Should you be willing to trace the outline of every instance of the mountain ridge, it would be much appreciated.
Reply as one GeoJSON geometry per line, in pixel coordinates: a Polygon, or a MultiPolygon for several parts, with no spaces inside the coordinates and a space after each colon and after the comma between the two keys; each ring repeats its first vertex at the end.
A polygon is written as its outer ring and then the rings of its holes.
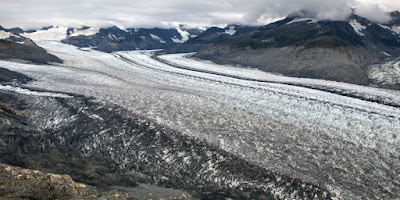
{"type": "Polygon", "coordinates": [[[265,71],[291,76],[309,78],[316,78],[366,85],[371,84],[367,72],[367,66],[388,60],[400,55],[400,36],[392,30],[370,21],[365,18],[352,14],[347,21],[324,21],[309,17],[291,15],[284,19],[262,27],[256,31],[245,35],[222,40],[196,53],[194,57],[225,64],[236,64],[256,68],[265,71]]]}

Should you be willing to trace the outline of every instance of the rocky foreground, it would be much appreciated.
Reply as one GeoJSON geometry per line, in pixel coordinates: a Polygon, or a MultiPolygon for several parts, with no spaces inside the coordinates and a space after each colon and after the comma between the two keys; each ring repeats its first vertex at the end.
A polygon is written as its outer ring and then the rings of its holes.
{"type": "Polygon", "coordinates": [[[117,190],[105,191],[100,191],[90,186],[76,182],[68,175],[63,175],[48,173],[44,173],[40,171],[36,170],[25,169],[4,164],[0,164],[0,199],[42,199],[79,200],[105,199],[112,200],[136,200],[138,198],[125,192],[121,192],[117,190]]]}

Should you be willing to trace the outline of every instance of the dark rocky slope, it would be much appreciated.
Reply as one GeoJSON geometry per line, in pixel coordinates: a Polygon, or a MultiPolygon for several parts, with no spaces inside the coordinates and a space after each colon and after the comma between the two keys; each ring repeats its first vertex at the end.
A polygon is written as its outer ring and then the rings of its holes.
{"type": "Polygon", "coordinates": [[[220,41],[209,47],[198,52],[195,57],[214,61],[218,63],[229,64],[237,64],[249,67],[257,68],[265,71],[278,73],[289,76],[324,79],[366,85],[370,83],[366,70],[367,66],[372,64],[381,62],[396,56],[400,55],[400,39],[398,34],[366,19],[352,14],[347,21],[313,21],[313,19],[307,19],[304,13],[290,16],[283,20],[268,25],[261,28],[257,31],[249,34],[220,41]],[[356,30],[358,26],[360,30],[356,30]]]}
{"type": "Polygon", "coordinates": [[[0,59],[5,60],[22,60],[29,61],[35,63],[41,64],[45,64],[53,62],[61,63],[63,61],[62,60],[55,56],[51,54],[47,53],[47,51],[42,48],[38,46],[32,41],[30,39],[26,39],[25,43],[24,44],[20,44],[4,40],[0,40],[0,59]]]}
{"type": "MultiPolygon", "coordinates": [[[[0,183],[8,183],[0,187],[0,198],[11,199],[93,199],[101,197],[115,199],[137,199],[136,196],[140,199],[156,198],[163,199],[193,199],[190,195],[182,191],[158,187],[138,186],[136,182],[120,173],[116,165],[104,156],[99,154],[88,156],[83,155],[82,152],[76,151],[62,147],[57,147],[51,146],[56,144],[52,140],[57,140],[54,135],[51,140],[46,140],[46,134],[52,134],[42,132],[36,128],[26,116],[5,103],[0,103],[0,183]],[[74,182],[69,175],[46,174],[38,171],[22,169],[1,164],[2,163],[33,169],[39,169],[46,172],[50,172],[62,174],[71,174],[73,179],[89,185],[78,184],[74,182]],[[112,186],[120,186],[118,190],[109,191],[112,186]],[[11,169],[12,174],[8,173],[11,169]],[[119,192],[125,190],[127,192],[119,192]]],[[[14,95],[10,93],[0,93],[0,101],[17,101],[19,95],[14,95]]]]}
{"type": "Polygon", "coordinates": [[[23,83],[27,83],[27,82],[32,80],[31,78],[23,74],[16,72],[8,70],[9,69],[0,68],[0,83],[15,82],[23,83]]]}

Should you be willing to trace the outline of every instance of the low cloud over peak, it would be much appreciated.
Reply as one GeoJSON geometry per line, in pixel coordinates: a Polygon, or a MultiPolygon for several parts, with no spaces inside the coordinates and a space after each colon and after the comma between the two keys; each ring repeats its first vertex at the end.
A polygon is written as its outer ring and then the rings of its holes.
{"type": "Polygon", "coordinates": [[[251,0],[247,1],[237,0],[223,0],[219,1],[211,0],[194,1],[180,0],[170,0],[166,1],[154,0],[139,0],[135,1],[123,0],[112,1],[104,0],[60,0],[56,1],[50,0],[20,0],[3,2],[0,11],[0,24],[6,27],[13,27],[18,26],[27,29],[51,25],[78,26],[86,25],[96,27],[115,25],[126,27],[164,27],[179,23],[204,26],[230,24],[234,23],[259,25],[268,23],[300,10],[307,10],[313,12],[317,18],[327,20],[345,20],[351,13],[354,7],[357,14],[378,22],[386,21],[390,19],[384,12],[400,9],[400,1],[386,0],[327,0],[323,1],[317,0],[251,0]]]}

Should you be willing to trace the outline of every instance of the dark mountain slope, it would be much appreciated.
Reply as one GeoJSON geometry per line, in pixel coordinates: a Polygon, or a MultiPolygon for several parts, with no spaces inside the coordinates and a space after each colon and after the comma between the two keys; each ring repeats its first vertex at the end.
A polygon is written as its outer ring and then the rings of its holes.
{"type": "Polygon", "coordinates": [[[21,28],[6,29],[0,26],[0,30],[7,36],[0,38],[0,59],[5,60],[16,60],[14,59],[24,60],[40,64],[44,64],[52,62],[56,62],[61,63],[62,61],[57,57],[49,53],[44,49],[40,47],[34,42],[30,39],[19,35],[24,32],[21,28]]]}
{"type": "Polygon", "coordinates": [[[32,80],[31,78],[23,74],[16,72],[8,70],[9,69],[0,68],[0,83],[11,82],[14,80],[19,82],[22,83],[27,83],[27,82],[32,80]]]}
{"type": "Polygon", "coordinates": [[[252,32],[257,30],[259,27],[248,26],[236,25],[229,25],[224,28],[212,27],[208,29],[201,34],[194,38],[189,39],[188,41],[182,44],[177,45],[163,50],[161,53],[180,53],[195,52],[210,46],[215,43],[231,37],[238,36],[252,32]]]}
{"type": "Polygon", "coordinates": [[[51,54],[47,53],[47,51],[37,46],[38,45],[34,46],[34,42],[29,39],[26,39],[26,43],[29,45],[20,44],[11,42],[4,40],[0,40],[0,59],[5,60],[14,60],[16,59],[29,61],[40,64],[46,64],[52,62],[56,62],[61,63],[62,61],[57,57],[51,54]]]}
{"type": "Polygon", "coordinates": [[[290,16],[285,19],[269,25],[262,27],[257,31],[246,35],[226,39],[198,52],[195,57],[212,60],[218,63],[231,64],[238,64],[257,68],[265,71],[278,73],[290,76],[324,79],[365,85],[370,83],[366,71],[367,66],[400,54],[400,39],[398,34],[366,19],[352,14],[347,21],[320,21],[302,16],[290,16]]]}
{"type": "MultiPolygon", "coordinates": [[[[177,29],[163,29],[159,28],[145,29],[137,29],[131,28],[126,30],[122,30],[115,26],[108,28],[100,29],[99,32],[93,35],[81,35],[68,37],[61,42],[69,44],[80,47],[94,47],[98,50],[108,52],[126,50],[151,49],[161,49],[170,47],[175,45],[183,40],[182,36],[177,29]]],[[[188,30],[188,35],[191,32],[198,33],[196,30],[188,30]]],[[[71,33],[72,29],[67,29],[67,35],[71,33]]]]}

